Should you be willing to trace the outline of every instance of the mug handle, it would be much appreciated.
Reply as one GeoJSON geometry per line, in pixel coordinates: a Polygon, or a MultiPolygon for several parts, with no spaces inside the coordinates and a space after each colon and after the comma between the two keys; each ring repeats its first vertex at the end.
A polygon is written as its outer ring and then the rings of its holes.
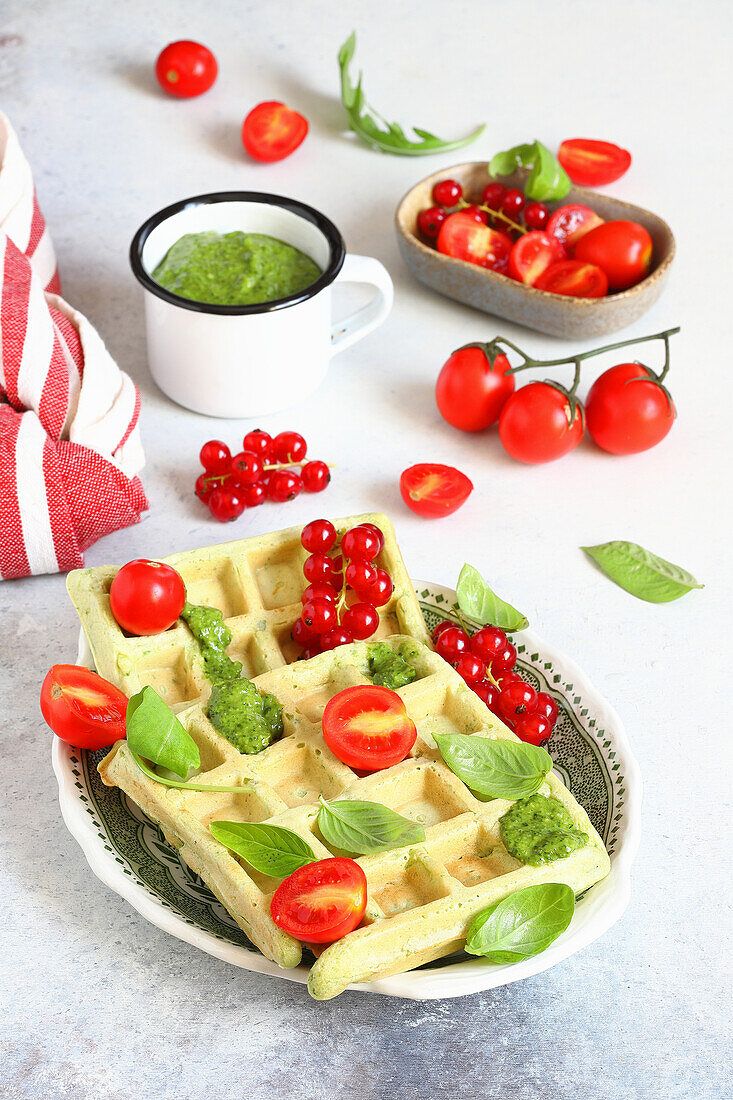
{"type": "Polygon", "coordinates": [[[331,329],[331,354],[333,355],[349,347],[380,325],[388,316],[392,306],[394,291],[392,280],[385,267],[376,258],[347,254],[342,268],[335,282],[351,282],[366,283],[375,287],[377,292],[370,302],[346,317],[334,322],[331,329]]]}

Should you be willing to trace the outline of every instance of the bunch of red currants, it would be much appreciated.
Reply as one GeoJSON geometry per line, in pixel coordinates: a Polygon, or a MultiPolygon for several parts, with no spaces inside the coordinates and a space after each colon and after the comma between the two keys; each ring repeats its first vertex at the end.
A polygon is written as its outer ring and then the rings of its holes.
{"type": "Polygon", "coordinates": [[[558,709],[555,701],[547,692],[538,692],[515,671],[517,652],[504,631],[497,627],[488,625],[481,628],[472,636],[449,619],[438,624],[432,634],[436,652],[452,665],[472,690],[480,697],[493,713],[512,729],[521,740],[538,745],[548,740],[557,721],[558,709]]]}
{"type": "Polygon", "coordinates": [[[537,231],[545,229],[550,218],[549,208],[543,203],[534,201],[527,202],[524,192],[517,188],[508,188],[500,182],[492,181],[484,187],[480,204],[466,204],[463,195],[463,189],[457,181],[450,179],[438,181],[433,190],[434,206],[423,210],[418,215],[418,227],[427,238],[436,238],[443,224],[449,216],[451,208],[460,208],[477,220],[511,235],[515,232],[514,226],[521,227],[522,217],[525,229],[537,231]]]}
{"type": "Polygon", "coordinates": [[[394,588],[390,574],[375,563],[384,546],[384,533],[375,525],[367,522],[346,531],[338,546],[338,533],[331,521],[319,519],[305,525],[300,542],[309,555],[303,566],[303,573],[309,583],[302,595],[302,613],[292,627],[292,638],[302,649],[301,659],[308,659],[320,653],[357,640],[365,640],[374,634],[379,624],[378,608],[388,604],[394,588]]]}
{"type": "Polygon", "coordinates": [[[294,499],[302,490],[313,493],[322,491],[330,482],[329,466],[323,461],[305,461],[308,446],[303,436],[293,431],[283,431],[273,438],[265,431],[258,429],[244,435],[241,452],[232,456],[229,447],[220,440],[210,440],[201,447],[200,460],[205,472],[196,479],[195,494],[207,505],[213,517],[222,522],[235,520],[249,507],[257,506],[266,500],[281,503],[294,499]]]}

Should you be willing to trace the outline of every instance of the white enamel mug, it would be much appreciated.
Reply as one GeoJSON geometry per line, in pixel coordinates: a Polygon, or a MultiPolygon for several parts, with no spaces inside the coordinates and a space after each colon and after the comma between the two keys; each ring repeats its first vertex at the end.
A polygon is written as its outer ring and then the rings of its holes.
{"type": "Polygon", "coordinates": [[[177,403],[202,414],[224,417],[258,417],[290,407],[311,394],[324,381],[330,358],[362,338],[387,318],[393,301],[393,284],[387,271],[377,259],[347,254],[340,232],[322,213],[296,200],[259,192],[219,192],[185,199],[156,213],[142,225],[132,241],[129,262],[144,291],[148,359],[151,375],[161,390],[177,403]],[[284,241],[307,253],[324,272],[317,281],[298,294],[262,304],[226,306],[195,302],[168,291],[153,280],[152,273],[171,247],[183,234],[207,231],[264,233],[284,241]],[[375,287],[375,294],[366,305],[336,322],[332,321],[332,287],[343,282],[365,283],[375,287]]]}

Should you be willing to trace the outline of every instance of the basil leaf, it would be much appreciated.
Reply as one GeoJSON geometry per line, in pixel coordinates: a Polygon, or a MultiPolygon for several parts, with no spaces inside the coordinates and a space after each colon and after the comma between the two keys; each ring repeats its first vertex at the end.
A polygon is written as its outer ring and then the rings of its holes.
{"type": "Polygon", "coordinates": [[[470,925],[465,949],[467,953],[485,957],[492,963],[512,963],[541,953],[569,926],[574,912],[575,902],[573,890],[565,884],[548,883],[523,888],[478,914],[470,925]]]}
{"type": "Polygon", "coordinates": [[[147,686],[129,699],[127,710],[127,741],[132,752],[185,778],[190,769],[200,767],[200,755],[196,743],[164,701],[151,686],[147,686]]]}
{"type": "Polygon", "coordinates": [[[519,166],[527,167],[531,169],[524,187],[525,194],[530,198],[537,201],[552,201],[564,198],[571,188],[571,181],[555,156],[538,140],[531,144],[522,144],[495,155],[489,163],[488,170],[491,177],[509,175],[519,166]]]}
{"type": "Polygon", "coordinates": [[[496,740],[473,735],[457,734],[435,734],[434,738],[445,763],[471,790],[489,798],[504,798],[514,800],[534,794],[539,790],[552,767],[552,759],[544,749],[530,744],[505,740],[496,740]]]}
{"type": "Polygon", "coordinates": [[[321,797],[318,826],[326,842],[339,850],[361,855],[425,841],[425,831],[423,826],[402,816],[383,805],[366,801],[346,800],[326,802],[321,797]]]}
{"type": "Polygon", "coordinates": [[[159,775],[148,767],[140,756],[135,752],[131,750],[131,754],[136,763],[146,776],[165,786],[177,789],[216,793],[230,793],[241,794],[250,784],[252,780],[244,780],[242,784],[235,786],[207,784],[201,784],[194,782],[178,782],[159,775]]]}
{"type": "Polygon", "coordinates": [[[461,611],[471,619],[482,624],[490,624],[509,631],[514,631],[526,628],[529,624],[527,618],[520,612],[497,596],[475,568],[468,564],[464,564],[459,575],[457,586],[458,605],[461,611]]]}
{"type": "Polygon", "coordinates": [[[381,151],[398,155],[425,155],[458,149],[476,140],[486,127],[482,125],[464,137],[451,141],[442,140],[428,130],[413,127],[414,132],[421,140],[416,142],[408,138],[399,123],[389,123],[368,106],[362,88],[362,76],[360,72],[357,84],[353,85],[348,69],[356,48],[356,36],[353,32],[339,50],[338,59],[341,76],[341,93],[343,105],[347,113],[351,129],[370,147],[381,151]]]}
{"type": "Polygon", "coordinates": [[[284,827],[259,823],[251,823],[223,820],[210,822],[209,829],[214,838],[241,857],[255,870],[272,877],[286,877],[299,868],[316,860],[316,856],[308,844],[296,833],[284,827]]]}
{"type": "Polygon", "coordinates": [[[668,602],[679,598],[691,590],[704,588],[689,572],[631,542],[621,541],[612,541],[607,543],[581,548],[612,581],[637,598],[653,603],[668,602]]]}

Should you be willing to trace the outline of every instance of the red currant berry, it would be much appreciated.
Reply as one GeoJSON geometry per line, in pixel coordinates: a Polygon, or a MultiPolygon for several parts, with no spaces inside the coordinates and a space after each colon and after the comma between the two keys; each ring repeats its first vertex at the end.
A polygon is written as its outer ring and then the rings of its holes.
{"type": "Polygon", "coordinates": [[[331,650],[343,645],[352,643],[354,639],[351,633],[347,630],[339,626],[325,632],[321,637],[321,646],[324,651],[331,650]]]}
{"type": "Polygon", "coordinates": [[[302,620],[311,633],[320,634],[338,625],[338,619],[335,604],[330,600],[322,598],[316,598],[307,602],[303,607],[302,620]]]}
{"type": "Polygon", "coordinates": [[[472,204],[463,209],[463,213],[467,214],[474,218],[478,223],[487,224],[489,216],[486,212],[480,209],[478,205],[472,204]]]}
{"type": "Polygon", "coordinates": [[[378,553],[381,553],[384,547],[384,537],[383,533],[379,527],[372,523],[367,522],[360,525],[360,526],[371,530],[377,538],[379,543],[379,549],[378,553]]]}
{"type": "Polygon", "coordinates": [[[247,507],[254,507],[264,503],[267,497],[267,485],[262,481],[257,481],[250,485],[242,486],[242,493],[247,507]]]}
{"type": "Polygon", "coordinates": [[[380,548],[378,539],[369,528],[359,525],[346,532],[341,540],[341,549],[344,557],[352,561],[373,561],[378,555],[380,548]]]}
{"type": "Polygon", "coordinates": [[[442,620],[435,628],[432,633],[432,641],[435,643],[440,635],[446,630],[455,626],[456,624],[450,620],[442,620]]]}
{"type": "Polygon", "coordinates": [[[498,683],[502,691],[510,685],[518,682],[523,684],[522,678],[516,673],[510,670],[496,672],[492,667],[491,671],[494,678],[498,683]]]}
{"type": "Polygon", "coordinates": [[[272,442],[272,436],[267,432],[260,429],[256,429],[246,434],[243,439],[242,446],[242,450],[254,453],[263,459],[263,460],[269,456],[272,442]]]}
{"type": "Polygon", "coordinates": [[[483,661],[471,652],[462,654],[454,664],[454,668],[467,684],[472,685],[479,682],[485,678],[486,669],[483,661]]]}
{"type": "Polygon", "coordinates": [[[212,440],[205,443],[202,447],[200,453],[200,460],[202,465],[206,471],[212,474],[218,474],[229,473],[231,457],[231,453],[227,445],[221,441],[217,440],[212,440]]]}
{"type": "Polygon", "coordinates": [[[301,476],[305,491],[312,493],[323,491],[328,485],[331,479],[331,476],[328,464],[319,460],[306,463],[301,470],[301,476]]]}
{"type": "Polygon", "coordinates": [[[208,479],[206,472],[197,478],[195,485],[195,493],[198,498],[205,503],[207,503],[217,483],[208,479]]]}
{"type": "Polygon", "coordinates": [[[344,564],[344,560],[343,555],[339,554],[332,559],[332,567],[335,575],[341,575],[343,572],[344,564]]]}
{"type": "Polygon", "coordinates": [[[488,665],[503,653],[508,643],[507,634],[499,628],[491,626],[485,626],[476,632],[471,639],[471,651],[478,656],[488,665]]]}
{"type": "Polygon", "coordinates": [[[323,553],[316,553],[309,556],[304,563],[303,568],[303,572],[306,578],[310,582],[320,582],[331,583],[333,576],[333,564],[332,559],[323,553]]]}
{"type": "Polygon", "coordinates": [[[292,640],[301,647],[308,645],[315,639],[314,633],[304,622],[302,618],[298,618],[293,625],[291,632],[292,640]]]}
{"type": "Polygon", "coordinates": [[[342,627],[351,633],[355,639],[364,640],[372,636],[378,628],[379,622],[379,616],[377,610],[371,603],[361,602],[353,605],[345,611],[342,617],[342,627]]]}
{"type": "Polygon", "coordinates": [[[304,459],[307,451],[307,445],[303,436],[293,431],[285,431],[277,434],[272,442],[272,452],[274,460],[281,463],[290,462],[299,462],[304,459]]]}
{"type": "Polygon", "coordinates": [[[369,562],[356,560],[349,562],[344,573],[346,584],[360,595],[370,589],[376,581],[377,577],[377,569],[369,562]]]}
{"type": "Polygon", "coordinates": [[[553,728],[557,720],[558,712],[558,707],[556,702],[552,696],[545,692],[539,692],[537,696],[537,702],[536,711],[544,716],[553,728]]]}
{"type": "Polygon", "coordinates": [[[454,625],[442,632],[435,643],[435,651],[449,663],[454,663],[464,653],[470,652],[470,639],[467,633],[459,627],[454,625]]]}
{"type": "Polygon", "coordinates": [[[302,651],[300,659],[304,660],[308,660],[320,654],[322,650],[320,639],[315,639],[307,645],[302,651]]]}
{"type": "Polygon", "coordinates": [[[271,473],[267,489],[269,500],[281,503],[294,499],[300,492],[302,488],[301,477],[290,470],[276,470],[271,473]]]}
{"type": "Polygon", "coordinates": [[[501,211],[508,217],[516,221],[523,209],[526,201],[523,192],[517,189],[510,189],[506,193],[501,202],[501,211]]]}
{"type": "Polygon", "coordinates": [[[527,204],[524,210],[524,221],[527,228],[531,230],[543,230],[548,222],[550,215],[548,207],[543,203],[532,201],[527,204]]]}
{"type": "Polygon", "coordinates": [[[323,598],[335,603],[339,595],[336,589],[329,582],[317,581],[308,585],[304,591],[301,598],[303,605],[314,598],[323,598]]]}
{"type": "Polygon", "coordinates": [[[431,239],[437,238],[439,232],[443,223],[448,216],[445,210],[439,206],[433,206],[419,212],[417,219],[417,224],[420,231],[423,235],[431,239]]]}
{"type": "Polygon", "coordinates": [[[507,191],[506,186],[498,182],[491,182],[483,189],[482,196],[482,203],[495,211],[499,209],[507,191]]]}
{"type": "Polygon", "coordinates": [[[376,580],[364,593],[365,598],[375,606],[379,608],[385,606],[389,601],[392,595],[394,588],[392,580],[388,573],[384,569],[378,568],[376,572],[377,573],[376,580]]]}
{"type": "Polygon", "coordinates": [[[240,485],[251,485],[260,480],[264,471],[262,458],[255,453],[243,451],[231,458],[231,473],[234,481],[240,485]]]}
{"type": "Polygon", "coordinates": [[[552,732],[552,725],[544,715],[536,711],[518,715],[514,721],[514,731],[521,740],[536,745],[540,745],[549,738],[552,732]]]}
{"type": "Polygon", "coordinates": [[[225,485],[214,489],[209,499],[208,504],[211,513],[218,521],[223,522],[233,521],[239,517],[245,509],[245,503],[238,487],[225,485]]]}
{"type": "Polygon", "coordinates": [[[491,711],[495,711],[500,695],[500,690],[486,678],[470,685],[475,693],[478,695],[491,711]]]}
{"type": "Polygon", "coordinates": [[[537,693],[533,687],[522,680],[518,680],[507,685],[502,684],[499,702],[499,708],[502,715],[513,721],[521,714],[535,712],[537,704],[537,693]]]}
{"type": "Polygon", "coordinates": [[[457,181],[450,179],[444,179],[435,184],[433,191],[433,198],[434,202],[441,206],[448,207],[455,206],[460,200],[463,194],[463,190],[461,186],[457,181]]]}
{"type": "Polygon", "coordinates": [[[491,665],[492,672],[497,679],[501,672],[507,672],[512,670],[516,664],[517,654],[516,648],[511,642],[507,642],[504,648],[499,654],[492,658],[491,665]]]}
{"type": "Polygon", "coordinates": [[[309,522],[303,529],[301,536],[301,544],[309,553],[320,552],[326,552],[333,548],[337,540],[337,533],[333,524],[324,518],[309,522]]]}

